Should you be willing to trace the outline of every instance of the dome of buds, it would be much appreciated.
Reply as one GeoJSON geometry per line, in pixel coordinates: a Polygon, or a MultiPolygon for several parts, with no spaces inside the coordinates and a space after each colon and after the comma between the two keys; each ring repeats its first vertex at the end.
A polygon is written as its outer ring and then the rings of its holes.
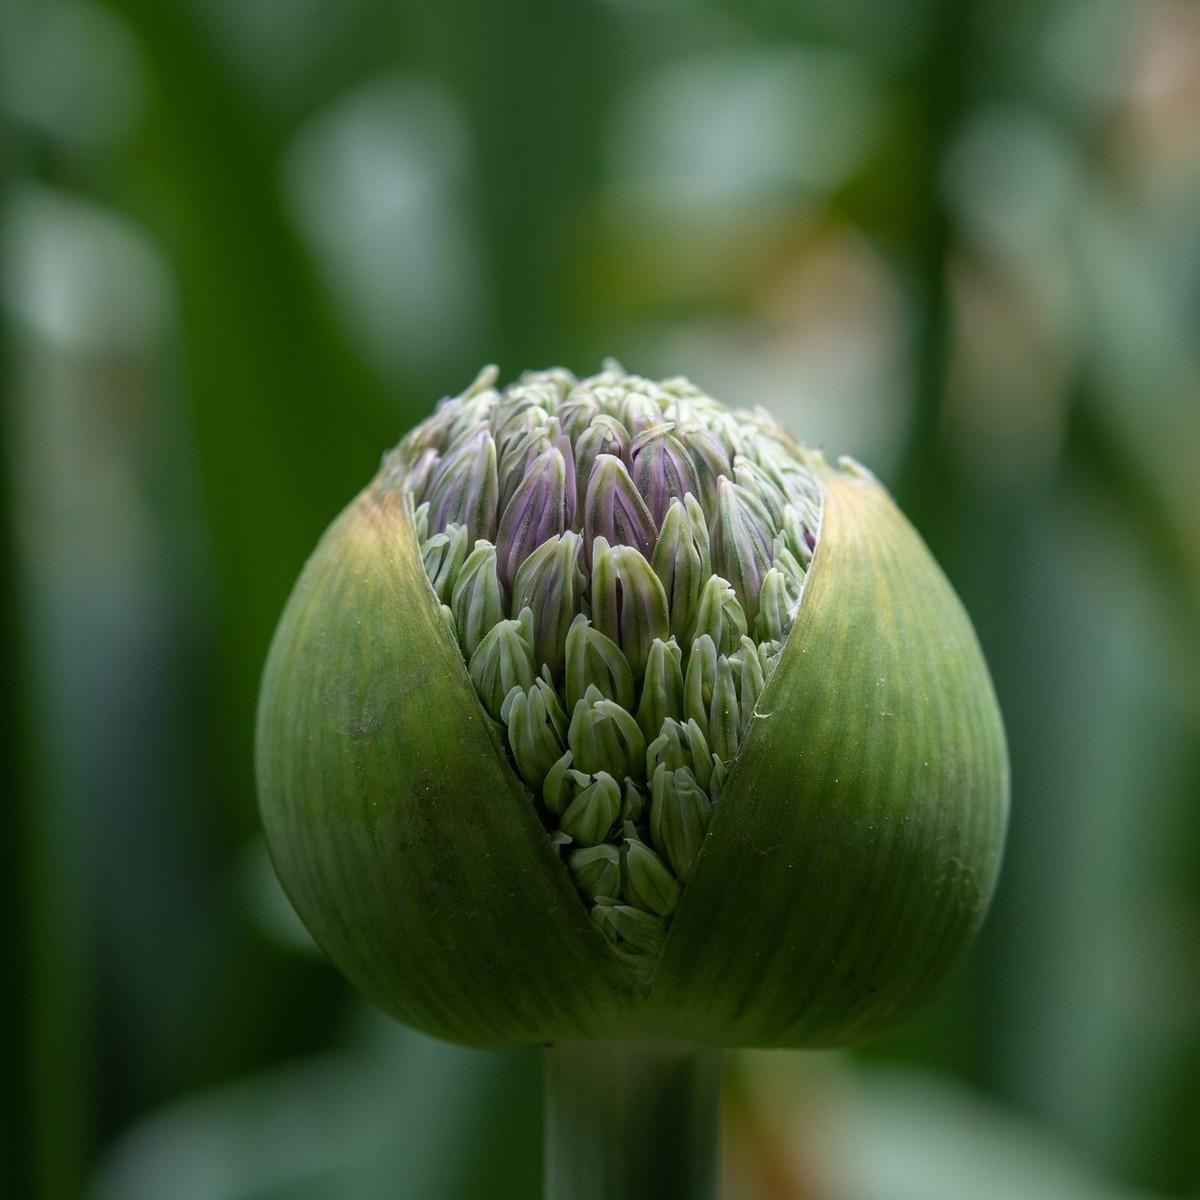
{"type": "Polygon", "coordinates": [[[683,379],[653,382],[613,367],[582,381],[561,370],[533,373],[500,391],[492,367],[409,436],[400,452],[426,573],[459,643],[479,700],[503,728],[509,754],[593,919],[631,971],[648,978],[753,713],[797,613],[820,530],[821,490],[801,448],[764,412],[731,412],[683,379]]]}
{"type": "Polygon", "coordinates": [[[263,674],[256,752],[261,811],[275,868],[296,909],[328,956],[368,995],[402,1020],[440,1036],[477,1045],[650,1038],[724,1045],[809,1046],[852,1042],[896,1022],[930,993],[979,928],[998,872],[1007,808],[1007,759],[1002,725],[985,664],[965,612],[924,545],[876,479],[852,462],[830,465],[759,410],[730,410],[683,379],[652,382],[611,365],[589,379],[550,369],[501,387],[492,368],[409,433],[322,538],[284,609],[263,674]]]}

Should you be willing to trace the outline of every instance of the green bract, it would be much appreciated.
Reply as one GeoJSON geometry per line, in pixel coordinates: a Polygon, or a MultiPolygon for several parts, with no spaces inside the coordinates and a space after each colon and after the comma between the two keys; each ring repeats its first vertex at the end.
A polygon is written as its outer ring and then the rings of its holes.
{"type": "Polygon", "coordinates": [[[969,940],[986,910],[999,862],[1008,796],[1004,735],[988,675],[966,615],[923,544],[872,476],[850,464],[834,470],[761,412],[730,411],[682,379],[655,383],[612,368],[581,382],[563,370],[535,373],[500,391],[491,368],[407,436],[321,541],[288,603],[268,659],[259,713],[258,766],[262,811],[276,868],[296,908],[329,956],[371,997],[403,1020],[449,1039],[478,1044],[661,1036],[723,1045],[831,1045],[865,1036],[901,1017],[928,993],[969,940]]]}

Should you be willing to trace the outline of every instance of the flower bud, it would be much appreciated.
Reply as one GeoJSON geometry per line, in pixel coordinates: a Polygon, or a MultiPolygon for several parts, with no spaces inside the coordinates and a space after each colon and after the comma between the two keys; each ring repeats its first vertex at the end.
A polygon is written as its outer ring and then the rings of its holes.
{"type": "Polygon", "coordinates": [[[439,601],[445,603],[450,600],[460,570],[466,560],[468,543],[466,529],[460,525],[448,525],[444,531],[433,535],[425,541],[422,547],[422,558],[425,571],[439,601]]]}
{"type": "Polygon", "coordinates": [[[672,719],[664,722],[660,735],[647,747],[647,775],[652,778],[659,764],[665,763],[670,770],[686,766],[703,789],[708,789],[715,758],[710,751],[704,732],[695,720],[690,719],[683,723],[672,719]]]}
{"type": "Polygon", "coordinates": [[[648,742],[657,737],[665,721],[673,717],[683,710],[683,690],[682,657],[680,649],[673,637],[667,643],[656,637],[651,645],[637,713],[638,722],[648,742]]]}
{"type": "Polygon", "coordinates": [[[635,437],[649,430],[662,420],[662,411],[660,406],[651,396],[640,390],[631,390],[626,392],[622,406],[622,421],[635,437]]]}
{"type": "Polygon", "coordinates": [[[575,475],[577,488],[578,512],[586,512],[586,497],[595,464],[601,455],[606,455],[622,460],[627,450],[630,439],[627,429],[615,418],[606,414],[595,416],[590,426],[577,435],[575,442],[575,475]]]}
{"type": "Polygon", "coordinates": [[[592,626],[587,617],[577,615],[568,630],[565,647],[566,702],[571,711],[590,688],[595,688],[600,694],[627,709],[635,703],[635,681],[630,663],[616,643],[592,626]]]}
{"type": "Polygon", "coordinates": [[[522,623],[518,620],[499,621],[481,641],[470,658],[469,674],[481,701],[493,718],[499,720],[505,699],[513,688],[528,689],[534,684],[533,649],[522,630],[522,623]]]}
{"type": "Polygon", "coordinates": [[[464,655],[469,659],[485,635],[504,617],[504,604],[496,566],[496,553],[494,545],[486,541],[478,541],[458,572],[452,594],[450,606],[464,655]]]}
{"type": "Polygon", "coordinates": [[[718,481],[723,477],[728,478],[732,470],[729,455],[715,434],[697,422],[687,428],[686,442],[692,455],[700,486],[700,497],[705,513],[716,514],[718,481]]]}
{"type": "Polygon", "coordinates": [[[644,958],[647,970],[655,955],[659,953],[665,940],[666,926],[662,919],[632,906],[617,904],[598,904],[592,911],[593,918],[600,929],[615,945],[644,958]]]}
{"type": "Polygon", "coordinates": [[[718,653],[711,637],[705,634],[697,638],[692,645],[684,682],[684,712],[689,720],[694,721],[707,739],[710,714],[714,701],[717,683],[718,663],[718,653]]]}
{"type": "Polygon", "coordinates": [[[541,789],[548,773],[564,753],[566,719],[554,689],[542,679],[537,679],[528,691],[515,686],[508,694],[501,707],[500,718],[507,725],[509,745],[515,762],[523,778],[536,788],[541,789]]]}
{"type": "Polygon", "coordinates": [[[597,688],[590,687],[573,709],[567,740],[577,768],[588,773],[608,768],[618,777],[643,777],[645,768],[645,741],[635,719],[621,706],[603,697],[597,688]]]}
{"type": "Polygon", "coordinates": [[[624,782],[621,818],[623,822],[631,823],[638,828],[643,826],[647,818],[649,801],[644,786],[627,777],[624,782]]]}
{"type": "Polygon", "coordinates": [[[530,465],[528,473],[516,488],[501,517],[497,537],[498,560],[501,578],[505,585],[511,587],[518,568],[545,541],[562,533],[566,525],[566,466],[561,452],[556,448],[549,448],[530,465]]]}
{"type": "MultiPolygon", "coordinates": [[[[558,409],[558,419],[565,434],[577,445],[601,414],[600,406],[590,392],[586,388],[576,387],[571,390],[558,409]]],[[[619,453],[621,445],[615,444],[610,448],[602,448],[596,452],[619,453]]]]}
{"type": "Polygon", "coordinates": [[[748,637],[743,637],[739,649],[729,656],[736,683],[739,718],[739,739],[745,735],[748,724],[766,683],[766,676],[755,644],[748,637]]]}
{"type": "Polygon", "coordinates": [[[623,850],[620,856],[620,877],[622,894],[629,904],[660,916],[669,916],[676,908],[680,894],[680,883],[655,852],[635,837],[626,837],[623,842],[623,850]]]}
{"type": "Polygon", "coordinates": [[[642,497],[651,517],[654,530],[660,527],[672,502],[681,501],[688,495],[698,496],[700,491],[696,470],[690,454],[681,441],[673,435],[673,424],[654,425],[633,439],[629,450],[630,476],[637,493],[642,497]]]}
{"type": "Polygon", "coordinates": [[[673,499],[663,520],[651,559],[652,566],[663,585],[669,610],[672,633],[681,641],[689,634],[696,614],[702,588],[712,573],[709,549],[709,536],[703,512],[695,498],[689,496],[682,502],[673,499]]]}
{"type": "Polygon", "coordinates": [[[602,453],[595,461],[587,487],[584,508],[584,525],[586,541],[594,546],[599,540],[615,547],[631,547],[646,555],[651,552],[656,536],[656,525],[644,500],[637,490],[621,459],[602,453]]]}
{"type": "Polygon", "coordinates": [[[621,870],[620,853],[616,846],[603,843],[571,851],[567,860],[574,882],[582,894],[593,902],[600,898],[617,898],[621,893],[621,870]]]}
{"type": "Polygon", "coordinates": [[[615,779],[605,771],[596,772],[589,781],[586,775],[575,773],[580,779],[580,788],[563,815],[559,828],[578,846],[594,846],[603,842],[620,817],[621,790],[615,779]]]}
{"type": "Polygon", "coordinates": [[[738,699],[729,658],[723,655],[717,660],[717,672],[708,714],[707,740],[713,754],[724,761],[732,761],[736,755],[741,733],[740,713],[738,699]]]}
{"type": "Polygon", "coordinates": [[[719,480],[717,515],[712,536],[713,569],[731,583],[746,618],[752,622],[757,613],[758,599],[763,577],[771,565],[774,539],[774,527],[766,505],[753,493],[726,478],[719,480]]]}
{"type": "Polygon", "coordinates": [[[685,884],[689,880],[709,824],[712,805],[708,795],[688,769],[683,767],[671,771],[661,763],[655,772],[651,785],[650,833],[654,844],[666,857],[678,879],[685,884]]]}
{"type": "Polygon", "coordinates": [[[443,458],[429,485],[429,527],[437,533],[453,522],[465,526],[467,543],[472,544],[478,539],[492,540],[496,534],[499,493],[496,446],[490,434],[485,429],[468,435],[443,458]]]}
{"type": "Polygon", "coordinates": [[[554,678],[561,679],[563,675],[567,636],[578,610],[586,579],[580,566],[581,539],[578,534],[568,531],[544,542],[526,558],[517,571],[513,587],[512,609],[517,613],[528,606],[533,618],[535,661],[548,665],[554,678]]]}
{"type": "Polygon", "coordinates": [[[664,640],[671,634],[666,596],[659,578],[639,551],[628,545],[609,546],[605,538],[598,536],[593,546],[592,609],[595,626],[621,648],[638,679],[643,675],[651,644],[656,638],[664,640]]]}
{"type": "Polygon", "coordinates": [[[754,627],[756,638],[761,642],[775,640],[781,641],[790,627],[799,604],[799,593],[794,584],[781,570],[773,566],[764,575],[759,601],[759,608],[754,627]]]}
{"type": "Polygon", "coordinates": [[[652,382],[611,364],[587,381],[560,370],[530,373],[503,389],[490,368],[410,433],[320,542],[287,604],[264,673],[256,746],[260,800],[273,860],[291,900],[329,957],[385,1009],[431,1033],[472,1044],[639,1038],[756,1046],[835,1045],[887,1027],[927,996],[978,928],[996,879],[1008,800],[1004,731],[971,625],[924,545],[876,481],[852,463],[833,468],[758,410],[732,412],[683,379],[652,382]]]}
{"type": "Polygon", "coordinates": [[[711,575],[702,589],[690,635],[691,639],[708,636],[718,651],[726,654],[736,648],[748,631],[745,613],[733,589],[728,582],[719,575],[711,575]]]}

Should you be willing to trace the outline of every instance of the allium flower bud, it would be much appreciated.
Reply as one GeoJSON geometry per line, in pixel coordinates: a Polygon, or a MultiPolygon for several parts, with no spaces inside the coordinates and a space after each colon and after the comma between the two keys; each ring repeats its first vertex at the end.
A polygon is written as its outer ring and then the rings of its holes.
{"type": "Polygon", "coordinates": [[[549,539],[563,532],[567,521],[567,469],[562,453],[556,448],[550,447],[536,459],[506,505],[499,524],[497,539],[499,569],[502,581],[511,587],[518,569],[532,553],[549,539]]]}
{"type": "Polygon", "coordinates": [[[648,562],[636,548],[626,545],[610,546],[604,537],[597,536],[593,544],[593,567],[591,597],[593,620],[597,628],[619,646],[639,679],[643,675],[651,645],[655,639],[664,639],[670,635],[670,617],[662,584],[648,562]]]}
{"type": "Polygon", "coordinates": [[[605,697],[628,709],[634,704],[636,694],[633,672],[628,660],[615,642],[593,627],[586,616],[579,614],[574,619],[568,631],[565,646],[566,670],[566,704],[572,710],[592,686],[605,697]]]}
{"type": "Polygon", "coordinates": [[[451,595],[450,606],[464,655],[469,659],[485,635],[504,617],[504,603],[498,576],[495,546],[486,541],[478,541],[459,569],[451,595]]]}
{"type": "Polygon", "coordinates": [[[492,368],[410,433],[320,543],[284,612],[264,674],[257,747],[261,806],[275,864],[295,906],[329,956],[374,999],[404,1020],[441,1036],[476,1044],[634,1038],[765,1046],[829,1045],[861,1038],[896,1021],[933,989],[983,919],[998,867],[1007,803],[1007,751],[991,685],[969,622],[926,548],[874,478],[849,462],[833,468],[759,411],[731,411],[680,378],[656,383],[609,366],[582,382],[563,370],[531,373],[502,389],[492,368]]]}
{"type": "Polygon", "coordinates": [[[713,529],[712,550],[714,570],[732,584],[745,617],[752,622],[756,614],[763,576],[771,568],[775,531],[779,526],[773,522],[765,502],[759,495],[725,478],[720,478],[718,486],[717,514],[713,529]]]}
{"type": "Polygon", "coordinates": [[[622,889],[624,894],[634,906],[666,918],[676,909],[680,894],[680,883],[656,853],[635,836],[625,836],[620,858],[622,889]]]}
{"type": "Polygon", "coordinates": [[[645,740],[633,716],[618,704],[603,697],[597,688],[589,687],[584,697],[574,707],[567,739],[575,767],[587,772],[597,772],[609,767],[618,778],[644,776],[645,740]]]}
{"type": "Polygon", "coordinates": [[[500,719],[504,701],[513,688],[528,689],[533,685],[534,673],[533,649],[520,620],[499,621],[481,641],[470,658],[469,667],[470,678],[483,705],[494,718],[500,719]]]}
{"type": "Polygon", "coordinates": [[[621,890],[621,865],[620,854],[616,846],[603,843],[571,851],[567,857],[567,862],[576,885],[582,894],[594,903],[600,898],[612,898],[619,895],[621,890]]]}
{"type": "Polygon", "coordinates": [[[513,587],[512,608],[516,612],[529,607],[533,618],[535,660],[549,667],[555,679],[562,678],[568,633],[577,616],[587,580],[580,566],[581,537],[576,533],[569,531],[544,542],[526,558],[517,571],[513,587]]]}
{"type": "Polygon", "coordinates": [[[719,575],[712,575],[706,582],[701,592],[691,633],[691,642],[706,635],[720,652],[731,652],[748,632],[748,625],[744,611],[732,586],[719,575]]]}
{"type": "Polygon", "coordinates": [[[682,654],[677,643],[672,637],[667,643],[656,637],[651,645],[637,713],[638,722],[647,740],[652,740],[657,736],[665,721],[683,709],[683,696],[682,654]]]}
{"type": "Polygon", "coordinates": [[[679,880],[686,883],[691,876],[704,837],[707,832],[712,810],[712,802],[708,794],[686,767],[670,770],[661,763],[653,776],[650,829],[653,843],[661,847],[679,880]]]}
{"type": "Polygon", "coordinates": [[[509,747],[515,763],[523,778],[540,791],[548,773],[563,755],[566,738],[566,719],[555,691],[544,679],[537,679],[527,691],[517,685],[510,690],[501,706],[500,717],[507,728],[509,747]]]}
{"type": "Polygon", "coordinates": [[[615,779],[607,772],[599,771],[590,777],[579,772],[572,773],[579,785],[577,793],[562,815],[560,828],[572,842],[581,846],[593,846],[602,843],[610,834],[620,815],[621,791],[615,779]]]}
{"type": "Polygon", "coordinates": [[[630,446],[631,479],[649,511],[655,530],[660,529],[671,503],[699,493],[698,475],[690,454],[684,445],[673,433],[673,424],[653,426],[635,438],[630,446]]]}
{"type": "Polygon", "coordinates": [[[689,635],[694,621],[702,589],[712,573],[708,530],[703,510],[694,495],[689,494],[683,500],[673,499],[664,517],[651,559],[652,565],[663,585],[670,613],[671,631],[680,641],[689,635]]]}
{"type": "Polygon", "coordinates": [[[499,493],[495,443],[485,429],[467,435],[441,462],[429,485],[429,518],[431,529],[438,531],[453,523],[465,526],[467,542],[472,543],[478,539],[492,540],[495,536],[499,493]]]}
{"type": "Polygon", "coordinates": [[[649,553],[657,536],[657,526],[644,499],[636,488],[622,461],[612,455],[600,454],[595,461],[588,484],[584,504],[584,527],[586,540],[592,547],[601,538],[609,545],[633,548],[644,554],[649,553]]]}

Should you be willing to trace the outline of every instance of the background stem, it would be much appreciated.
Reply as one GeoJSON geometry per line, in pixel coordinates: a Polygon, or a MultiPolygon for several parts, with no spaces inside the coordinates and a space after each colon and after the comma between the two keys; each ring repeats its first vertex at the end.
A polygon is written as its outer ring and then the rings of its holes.
{"type": "Polygon", "coordinates": [[[717,1108],[720,1070],[720,1051],[649,1043],[564,1043],[547,1048],[545,1056],[545,1200],[674,1200],[712,1200],[716,1193],[717,1108]]]}

